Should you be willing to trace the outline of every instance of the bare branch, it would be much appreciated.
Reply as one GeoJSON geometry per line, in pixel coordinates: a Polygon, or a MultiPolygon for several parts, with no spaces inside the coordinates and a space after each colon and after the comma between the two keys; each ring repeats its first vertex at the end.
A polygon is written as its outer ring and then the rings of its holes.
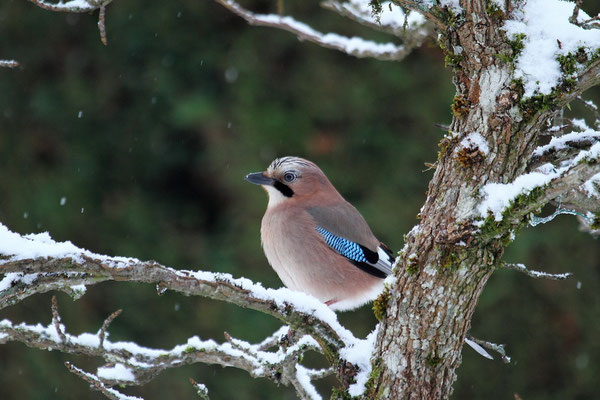
{"type": "Polygon", "coordinates": [[[61,342],[65,343],[67,341],[64,331],[63,333],[63,328],[60,323],[60,318],[58,310],[57,300],[56,296],[53,296],[51,302],[52,320],[57,333],[61,341],[61,342]]]}
{"type": "Polygon", "coordinates": [[[499,353],[504,363],[510,363],[511,358],[506,355],[505,348],[505,344],[498,344],[490,342],[475,338],[471,335],[467,335],[466,339],[473,341],[477,344],[495,352],[499,353]]]}
{"type": "Polygon", "coordinates": [[[99,332],[99,346],[104,349],[104,341],[106,336],[106,332],[111,322],[118,316],[122,313],[122,309],[118,309],[117,311],[113,312],[110,316],[106,318],[99,332]]]}
{"type": "Polygon", "coordinates": [[[131,396],[124,395],[116,390],[106,386],[96,375],[86,372],[76,367],[69,362],[65,362],[65,365],[69,371],[73,373],[89,383],[92,388],[99,391],[103,394],[109,399],[114,400],[143,400],[142,398],[131,396]]]}
{"type": "Polygon", "coordinates": [[[105,22],[105,17],[106,5],[104,4],[100,7],[99,12],[99,14],[98,27],[100,35],[101,41],[106,47],[108,43],[107,40],[105,22]]]}
{"type": "Polygon", "coordinates": [[[597,21],[600,21],[600,15],[593,17],[583,21],[579,21],[579,13],[582,3],[583,5],[583,0],[576,0],[572,15],[569,18],[569,22],[580,27],[584,29],[596,29],[600,28],[600,23],[597,21]]]}
{"type": "Polygon", "coordinates": [[[21,64],[15,60],[0,60],[0,67],[13,68],[15,68],[19,66],[21,64]]]}
{"type": "Polygon", "coordinates": [[[533,270],[529,270],[524,264],[516,263],[503,263],[500,267],[520,272],[525,274],[533,278],[544,278],[554,280],[564,280],[568,278],[573,274],[569,272],[558,274],[554,274],[538,271],[533,270]]]}
{"type": "Polygon", "coordinates": [[[573,24],[577,24],[578,16],[583,0],[576,0],[572,15],[569,18],[569,22],[573,24]]]}
{"type": "Polygon", "coordinates": [[[315,30],[307,25],[298,21],[288,16],[284,17],[273,14],[256,14],[244,8],[233,0],[216,0],[226,8],[244,19],[251,25],[271,27],[278,28],[296,34],[299,39],[309,41],[317,44],[323,47],[334,49],[359,58],[375,58],[381,60],[392,60],[396,61],[401,60],[409,54],[411,50],[405,46],[400,46],[390,43],[381,44],[355,37],[351,38],[331,33],[324,34],[315,30]]]}

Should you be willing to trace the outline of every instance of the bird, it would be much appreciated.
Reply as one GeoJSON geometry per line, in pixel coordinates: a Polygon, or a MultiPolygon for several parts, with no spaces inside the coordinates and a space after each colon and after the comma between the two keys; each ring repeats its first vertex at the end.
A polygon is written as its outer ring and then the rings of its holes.
{"type": "Polygon", "coordinates": [[[268,195],[268,204],[261,223],[261,242],[266,258],[285,286],[293,290],[310,294],[326,304],[334,311],[344,311],[356,308],[374,299],[382,292],[384,279],[391,274],[395,259],[391,250],[377,239],[358,210],[343,198],[316,164],[300,157],[286,156],[274,160],[265,171],[247,174],[245,178],[248,182],[262,186],[268,195]]]}

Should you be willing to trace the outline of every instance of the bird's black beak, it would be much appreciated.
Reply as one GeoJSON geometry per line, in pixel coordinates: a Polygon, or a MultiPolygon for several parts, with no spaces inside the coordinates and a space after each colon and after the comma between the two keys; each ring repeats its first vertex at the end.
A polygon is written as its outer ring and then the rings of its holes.
{"type": "Polygon", "coordinates": [[[259,185],[273,185],[274,181],[274,179],[264,176],[262,172],[257,172],[255,173],[251,173],[245,176],[245,178],[248,182],[259,185]]]}

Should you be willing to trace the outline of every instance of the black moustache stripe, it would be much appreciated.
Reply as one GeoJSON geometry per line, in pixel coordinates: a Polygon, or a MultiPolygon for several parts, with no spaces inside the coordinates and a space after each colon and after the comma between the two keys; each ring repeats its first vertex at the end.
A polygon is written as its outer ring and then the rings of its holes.
{"type": "Polygon", "coordinates": [[[272,185],[285,196],[288,197],[292,197],[294,193],[293,190],[286,185],[279,181],[274,181],[276,182],[272,185]]]}

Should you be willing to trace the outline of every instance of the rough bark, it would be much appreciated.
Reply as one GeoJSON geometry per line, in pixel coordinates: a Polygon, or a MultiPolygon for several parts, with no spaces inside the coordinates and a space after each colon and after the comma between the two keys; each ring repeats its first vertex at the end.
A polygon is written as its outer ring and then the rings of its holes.
{"type": "MultiPolygon", "coordinates": [[[[387,309],[378,338],[371,385],[365,398],[406,399],[444,399],[450,396],[457,369],[461,362],[461,350],[477,302],[486,283],[500,259],[509,240],[508,228],[500,234],[486,237],[472,225],[472,213],[479,187],[489,182],[510,183],[515,177],[524,172],[542,126],[556,113],[553,109],[525,116],[520,106],[521,93],[513,82],[512,65],[496,55],[511,55],[512,51],[498,24],[503,22],[487,15],[484,2],[464,1],[465,21],[457,27],[448,26],[441,43],[454,63],[456,93],[454,115],[450,129],[459,139],[444,139],[440,145],[440,155],[435,173],[429,185],[428,196],[420,214],[420,224],[409,233],[396,270],[397,281],[388,294],[387,309]],[[490,148],[488,155],[460,147],[461,137],[476,131],[485,138],[490,148]]],[[[517,218],[511,227],[517,230],[522,222],[517,218]]]]}

